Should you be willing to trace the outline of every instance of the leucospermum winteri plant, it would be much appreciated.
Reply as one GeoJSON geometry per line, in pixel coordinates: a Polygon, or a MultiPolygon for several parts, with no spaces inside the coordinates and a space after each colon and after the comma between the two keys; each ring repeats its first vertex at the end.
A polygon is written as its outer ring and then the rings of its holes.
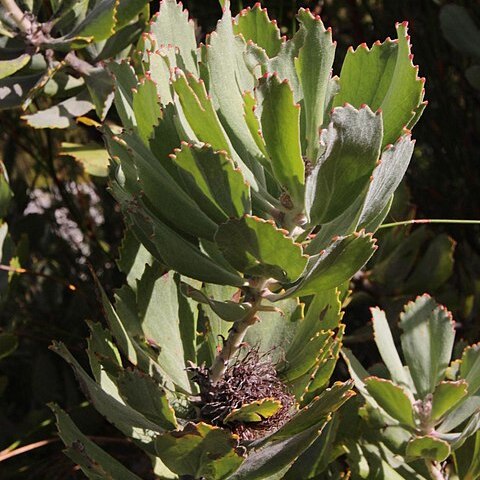
{"type": "MultiPolygon", "coordinates": [[[[376,250],[373,235],[387,213],[395,191],[409,163],[414,144],[410,132],[423,110],[423,82],[412,62],[406,24],[396,25],[398,38],[347,52],[339,78],[332,74],[335,46],[331,33],[316,16],[303,9],[298,12],[299,30],[290,40],[282,39],[278,29],[259,6],[244,11],[232,20],[228,2],[216,29],[199,48],[187,13],[173,0],[165,0],[142,40],[133,66],[126,62],[109,66],[116,79],[115,105],[125,130],[117,136],[105,127],[106,144],[112,159],[111,188],[125,215],[128,230],[119,264],[127,276],[127,284],[117,292],[114,306],[102,293],[110,333],[93,324],[89,355],[94,381],[62,345],[53,346],[74,368],[90,400],[102,414],[152,456],[158,478],[235,479],[289,478],[308,453],[335,411],[353,395],[350,382],[328,385],[340,351],[343,332],[341,306],[348,293],[348,282],[376,250]]],[[[56,408],[60,432],[69,454],[92,479],[104,474],[117,478],[138,478],[82,435],[66,415],[56,408]]]]}

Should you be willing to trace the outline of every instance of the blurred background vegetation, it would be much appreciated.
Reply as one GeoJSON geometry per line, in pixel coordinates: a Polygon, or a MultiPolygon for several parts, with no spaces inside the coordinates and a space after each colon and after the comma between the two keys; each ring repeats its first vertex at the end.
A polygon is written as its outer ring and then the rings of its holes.
{"type": "MultiPolygon", "coordinates": [[[[66,130],[35,130],[22,121],[18,110],[0,111],[0,151],[13,195],[7,211],[1,213],[9,227],[10,237],[3,240],[0,279],[0,396],[0,477],[7,479],[71,479],[84,477],[62,453],[46,402],[55,401],[68,409],[89,433],[126,462],[133,464],[141,478],[148,478],[148,462],[142,462],[135,448],[117,437],[115,431],[86,405],[67,364],[47,349],[52,339],[61,340],[82,359],[87,335],[86,320],[103,321],[90,274],[92,268],[110,293],[124,281],[114,262],[122,236],[122,219],[102,177],[87,173],[74,158],[59,154],[62,142],[84,143],[102,140],[94,126],[80,124],[66,130]],[[13,447],[20,447],[24,453],[12,455],[13,447]]],[[[417,145],[410,169],[388,221],[397,221],[412,218],[480,219],[480,82],[476,63],[480,61],[480,52],[465,47],[461,35],[480,36],[480,1],[395,0],[335,0],[313,1],[269,0],[262,3],[288,36],[295,30],[295,14],[299,7],[307,7],[321,15],[325,24],[332,27],[337,44],[337,59],[341,62],[348,47],[394,36],[396,21],[409,20],[416,65],[420,65],[420,75],[425,77],[429,105],[415,131],[417,145]],[[451,5],[466,7],[461,12],[451,5]]],[[[380,305],[392,319],[406,300],[428,291],[453,311],[460,336],[471,342],[478,341],[480,301],[480,238],[477,226],[434,225],[417,227],[399,227],[379,232],[380,250],[366,270],[355,277],[346,316],[347,342],[365,366],[378,360],[372,356],[369,306],[380,305]]],[[[196,22],[200,42],[213,29],[222,11],[217,0],[184,0],[184,4],[196,22]]],[[[234,14],[255,2],[231,0],[234,14]]],[[[9,196],[4,176],[0,178],[0,197],[9,196]]],[[[157,11],[159,2],[151,2],[150,13],[157,11]]],[[[116,121],[113,108],[106,120],[116,121]]],[[[339,367],[338,376],[346,374],[339,367]]]]}

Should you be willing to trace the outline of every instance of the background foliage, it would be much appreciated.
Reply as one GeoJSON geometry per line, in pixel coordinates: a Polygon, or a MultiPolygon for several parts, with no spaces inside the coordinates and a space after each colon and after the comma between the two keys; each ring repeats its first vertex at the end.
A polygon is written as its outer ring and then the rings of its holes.
{"type": "MultiPolygon", "coordinates": [[[[18,111],[1,111],[0,115],[2,156],[13,196],[7,211],[2,212],[8,226],[15,250],[9,254],[4,244],[2,265],[26,270],[11,274],[8,292],[2,292],[0,332],[13,335],[12,352],[0,360],[0,453],[0,459],[4,459],[12,445],[25,446],[46,440],[50,443],[2,461],[0,468],[5,478],[83,478],[61,452],[62,448],[55,439],[51,413],[44,405],[52,400],[66,407],[82,427],[144,478],[148,478],[148,460],[142,461],[135,447],[118,438],[116,432],[85,404],[67,365],[46,349],[53,339],[62,341],[82,360],[87,333],[85,320],[104,321],[88,269],[92,267],[109,294],[124,281],[114,262],[122,233],[122,222],[117,206],[106,189],[105,180],[70,156],[59,155],[66,148],[62,143],[101,142],[95,127],[74,123],[68,130],[36,130],[20,120],[18,111]]],[[[480,93],[466,72],[479,61],[474,52],[462,51],[445,22],[440,21],[443,3],[430,0],[333,0],[322,2],[262,1],[286,33],[292,33],[293,15],[300,6],[307,6],[321,14],[325,24],[332,26],[341,58],[349,46],[394,35],[393,25],[396,21],[409,20],[415,59],[427,81],[428,108],[416,129],[417,146],[405,184],[390,215],[392,220],[412,218],[479,218],[478,191],[480,184],[478,161],[480,154],[480,93]]],[[[426,226],[385,231],[380,238],[380,250],[367,269],[354,280],[354,294],[346,313],[347,334],[344,340],[365,367],[377,363],[378,357],[371,345],[373,338],[368,307],[377,305],[386,310],[389,318],[397,315],[406,300],[427,291],[452,310],[457,323],[457,337],[478,342],[480,295],[480,250],[478,228],[455,226],[426,226]],[[424,271],[418,271],[423,259],[424,271]]],[[[183,2],[198,23],[197,30],[199,39],[213,29],[221,11],[216,0],[202,1],[183,2]]],[[[451,3],[465,6],[473,22],[480,26],[480,7],[467,1],[451,3]]],[[[342,380],[348,375],[344,367],[339,367],[336,376],[342,380]]],[[[38,107],[48,108],[50,99],[41,98],[38,107]]],[[[116,120],[116,112],[112,110],[107,114],[116,120]]],[[[236,10],[253,3],[244,1],[236,10]]],[[[152,1],[151,12],[159,7],[152,1]]]]}

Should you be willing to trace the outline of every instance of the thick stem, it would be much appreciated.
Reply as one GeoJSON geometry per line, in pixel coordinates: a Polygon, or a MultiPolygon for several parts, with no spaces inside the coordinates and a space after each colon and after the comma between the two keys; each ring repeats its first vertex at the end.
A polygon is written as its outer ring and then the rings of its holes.
{"type": "Polygon", "coordinates": [[[95,68],[94,66],[84,60],[78,58],[74,52],[69,52],[64,59],[65,63],[75,70],[79,73],[86,76],[90,75],[95,68]]]}
{"type": "Polygon", "coordinates": [[[25,33],[29,33],[32,27],[32,24],[26,13],[21,10],[14,0],[1,0],[2,5],[6,11],[8,16],[13,20],[21,31],[25,33]]]}
{"type": "Polygon", "coordinates": [[[424,460],[429,473],[432,480],[445,480],[445,476],[443,475],[441,467],[439,463],[428,460],[424,460]]]}
{"type": "Polygon", "coordinates": [[[214,384],[221,379],[228,367],[231,359],[241,347],[246,333],[248,329],[251,325],[255,324],[258,319],[256,314],[260,306],[261,299],[259,299],[253,306],[248,316],[240,321],[235,322],[229,333],[228,337],[225,341],[221,350],[217,355],[210,370],[210,380],[214,384]]]}

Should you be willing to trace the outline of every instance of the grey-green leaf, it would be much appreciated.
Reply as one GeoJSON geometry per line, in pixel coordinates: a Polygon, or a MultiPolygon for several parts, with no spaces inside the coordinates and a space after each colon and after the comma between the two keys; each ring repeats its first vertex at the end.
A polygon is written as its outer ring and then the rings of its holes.
{"type": "Polygon", "coordinates": [[[112,480],[116,479],[129,480],[140,480],[140,478],[115,459],[108,454],[80,431],[66,413],[57,406],[52,404],[50,407],[55,415],[60,437],[67,448],[66,453],[82,470],[87,477],[92,480],[112,480]]]}
{"type": "Polygon", "coordinates": [[[321,140],[326,149],[314,168],[312,174],[307,178],[306,193],[306,207],[312,224],[326,223],[341,215],[351,204],[369,185],[371,181],[371,176],[379,158],[383,132],[381,113],[374,113],[367,107],[356,109],[348,105],[334,109],[328,129],[322,134],[321,140]]]}
{"type": "Polygon", "coordinates": [[[438,382],[442,381],[446,369],[450,362],[455,335],[454,325],[451,314],[443,307],[438,305],[429,295],[425,294],[406,305],[404,312],[400,316],[400,327],[403,331],[401,342],[404,355],[419,396],[422,398],[429,393],[433,393],[438,382]]]}

